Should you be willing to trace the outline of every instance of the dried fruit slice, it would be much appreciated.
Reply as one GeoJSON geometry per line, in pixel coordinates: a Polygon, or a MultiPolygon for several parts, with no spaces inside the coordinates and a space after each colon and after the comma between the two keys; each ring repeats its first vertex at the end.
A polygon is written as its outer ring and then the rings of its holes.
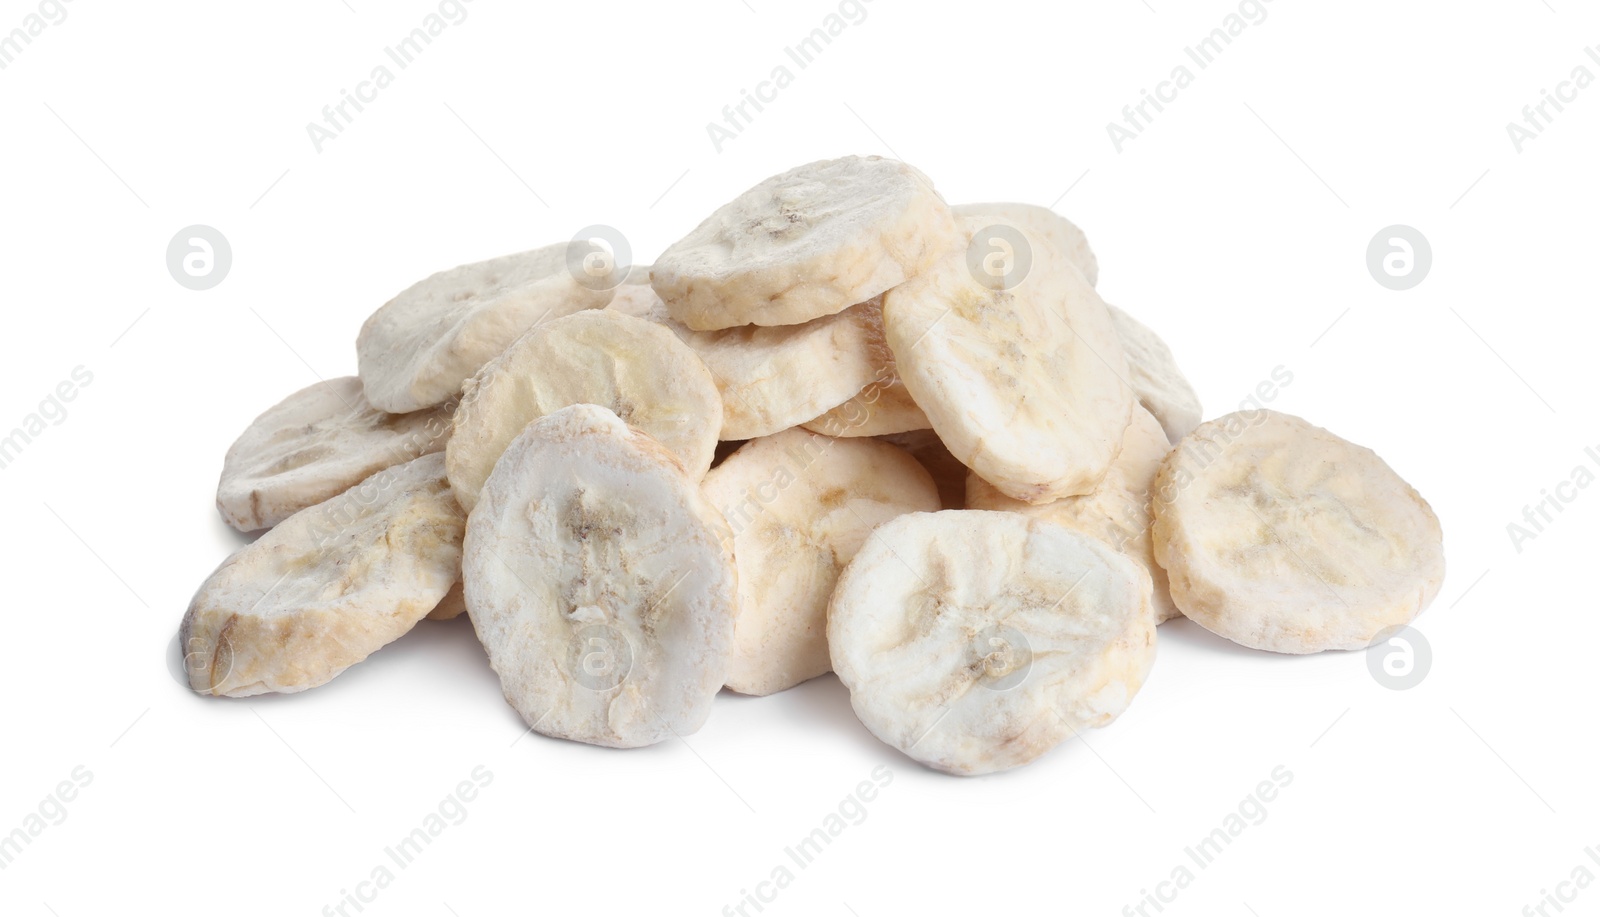
{"type": "Polygon", "coordinates": [[[1445,571],[1440,523],[1426,501],[1370,450],[1348,442],[1297,417],[1266,410],[1234,413],[1202,424],[1169,454],[1155,482],[1155,556],[1170,575],[1172,597],[1184,614],[1215,633],[1246,646],[1285,653],[1364,648],[1385,631],[1411,622],[1437,596],[1445,571]]]}
{"type": "Polygon", "coordinates": [[[200,587],[179,629],[191,687],[201,693],[237,698],[271,692],[294,693],[324,684],[408,631],[441,602],[459,577],[464,517],[445,480],[443,456],[436,453],[380,472],[335,498],[295,514],[223,563],[200,587]]]}
{"type": "Polygon", "coordinates": [[[295,393],[254,420],[228,451],[218,487],[217,506],[225,522],[244,532],[272,527],[301,510],[337,496],[378,471],[443,449],[449,435],[453,405],[398,416],[375,409],[366,399],[359,378],[347,377],[320,382],[295,393]]]}
{"type": "Polygon", "coordinates": [[[1093,493],[1035,505],[1011,499],[973,473],[966,481],[966,506],[972,509],[1015,512],[1054,522],[1100,540],[1138,563],[1150,576],[1153,584],[1152,605],[1158,623],[1182,616],[1170,596],[1166,572],[1154,561],[1150,503],[1155,477],[1170,447],[1157,419],[1142,407],[1136,407],[1119,456],[1093,493]]]}
{"type": "Polygon", "coordinates": [[[637,747],[697,730],[727,676],[733,637],[737,582],[727,525],[666,449],[601,406],[574,405],[538,419],[513,441],[491,475],[469,522],[463,565],[468,612],[509,701],[533,729],[547,735],[614,747],[637,747]]]}
{"type": "Polygon", "coordinates": [[[1005,202],[987,202],[952,206],[952,211],[958,220],[972,224],[987,222],[999,222],[1023,228],[1054,247],[1078,269],[1091,286],[1098,285],[1098,261],[1083,230],[1051,209],[1032,204],[1005,202]]]}
{"type": "Polygon", "coordinates": [[[1141,404],[1159,420],[1170,442],[1175,443],[1198,427],[1203,417],[1201,401],[1177,365],[1170,348],[1156,333],[1120,308],[1107,303],[1128,363],[1129,379],[1141,404]]]}
{"type": "Polygon", "coordinates": [[[450,480],[461,505],[470,512],[477,503],[479,491],[506,447],[533,420],[573,404],[595,404],[606,408],[654,438],[675,455],[689,475],[698,481],[710,467],[722,423],[722,402],[711,374],[692,350],[659,325],[618,312],[607,310],[580,313],[540,325],[518,340],[467,383],[446,454],[450,480]]]}
{"type": "Polygon", "coordinates": [[[880,297],[862,304],[866,347],[873,370],[871,382],[842,404],[803,424],[808,430],[836,437],[857,437],[889,435],[930,429],[931,425],[926,415],[916,403],[900,378],[883,329],[882,302],[880,297]]]}
{"type": "Polygon", "coordinates": [[[741,440],[771,435],[809,421],[872,386],[880,371],[873,346],[874,324],[881,304],[874,300],[814,321],[782,327],[748,326],[696,333],[670,317],[658,296],[648,300],[629,294],[608,308],[661,324],[673,332],[699,356],[714,379],[723,401],[721,440],[741,440]]]}
{"type": "Polygon", "coordinates": [[[834,669],[849,691],[858,718],[880,739],[930,767],[959,775],[983,774],[1026,764],[1084,728],[1105,725],[1121,713],[1140,688],[1155,656],[1155,622],[1149,606],[1149,580],[1133,563],[1098,541],[1058,525],[1012,513],[960,510],[902,516],[877,529],[840,578],[829,612],[829,639],[834,669]]]}
{"type": "Polygon", "coordinates": [[[596,288],[592,280],[572,266],[573,244],[559,244],[439,272],[405,290],[374,313],[363,326],[357,340],[359,371],[369,401],[384,410],[402,414],[444,403],[459,392],[463,382],[535,324],[583,310],[602,308],[613,298],[611,288],[596,288]]]}
{"type": "Polygon", "coordinates": [[[834,439],[796,429],[750,441],[705,478],[702,490],[727,521],[733,533],[732,547],[739,573],[739,601],[734,654],[726,686],[743,694],[767,695],[830,671],[827,637],[827,607],[840,571],[854,556],[875,526],[906,513],[939,510],[939,496],[930,476],[906,451],[869,439],[834,439]]]}
{"type": "Polygon", "coordinates": [[[924,270],[960,244],[947,206],[922,173],[903,163],[878,157],[850,157],[807,164],[761,182],[721,208],[660,256],[652,270],[652,284],[675,318],[689,328],[704,331],[748,325],[792,325],[835,313],[878,295],[924,270]]]}
{"type": "Polygon", "coordinates": [[[1135,403],[1122,350],[1104,303],[1076,269],[1052,247],[1019,228],[986,222],[982,225],[963,224],[969,231],[996,234],[996,239],[974,237],[971,264],[967,253],[959,254],[885,295],[883,314],[888,341],[906,385],[953,456],[1010,496],[1033,504],[1091,492],[1115,457],[1135,403]],[[993,260],[989,243],[1003,242],[1007,260],[993,260]]]}

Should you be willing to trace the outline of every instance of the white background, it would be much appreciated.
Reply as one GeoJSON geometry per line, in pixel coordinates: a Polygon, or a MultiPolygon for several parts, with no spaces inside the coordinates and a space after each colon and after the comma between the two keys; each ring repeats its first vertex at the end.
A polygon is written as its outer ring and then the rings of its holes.
{"type": "MultiPolygon", "coordinates": [[[[479,0],[320,154],[305,131],[436,6],[425,0],[292,0],[269,4],[77,1],[0,74],[2,320],[0,428],[10,430],[79,365],[94,378],[0,476],[10,621],[0,642],[4,702],[0,834],[17,827],[80,764],[94,780],[0,875],[0,912],[67,917],[136,911],[312,916],[337,903],[480,764],[494,781],[365,913],[475,917],[506,913],[720,914],[786,863],[796,874],[765,915],[1120,914],[1186,862],[1196,874],[1166,915],[1517,914],[1571,876],[1600,838],[1593,728],[1597,488],[1586,490],[1519,552],[1506,528],[1600,447],[1594,392],[1600,85],[1586,90],[1519,154],[1505,126],[1571,72],[1600,39],[1600,15],[1575,1],[1276,3],[1119,154],[1105,131],[1237,5],[1177,0],[953,4],[877,0],[803,72],[782,53],[838,8],[825,0],[558,4],[479,0]],[[168,671],[171,639],[194,588],[242,540],[219,521],[212,503],[223,451],[256,413],[318,378],[353,374],[356,329],[390,295],[435,269],[566,239],[593,222],[620,227],[644,262],[741,189],[798,163],[850,153],[896,155],[924,169],[950,201],[1015,200],[1051,205],[1086,227],[1102,261],[1101,291],[1167,337],[1213,416],[1229,411],[1278,365],[1294,373],[1275,405],[1374,448],[1431,501],[1445,526],[1449,579],[1418,627],[1434,648],[1431,673],[1404,693],[1377,684],[1360,653],[1291,658],[1243,650],[1181,621],[1164,627],[1154,675],[1121,720],[1016,772],[968,781],[928,772],[870,737],[831,675],[767,700],[722,696],[707,727],[686,740],[628,753],[525,737],[465,621],[425,625],[327,686],[300,696],[225,702],[190,695],[168,671]],[[1409,293],[1380,288],[1364,264],[1369,239],[1396,222],[1418,227],[1433,244],[1432,274],[1409,293]],[[165,249],[179,228],[214,225],[232,241],[232,274],[210,292],[183,290],[166,272],[165,249]],[[1294,781],[1208,869],[1184,855],[1280,764],[1294,781]],[[784,856],[880,765],[894,781],[807,870],[784,856]],[[796,80],[719,154],[704,126],[784,62],[796,80]]],[[[21,24],[36,0],[3,0],[0,31],[21,24]]],[[[1600,908],[1600,885],[1579,892],[1578,913],[1600,908]]]]}

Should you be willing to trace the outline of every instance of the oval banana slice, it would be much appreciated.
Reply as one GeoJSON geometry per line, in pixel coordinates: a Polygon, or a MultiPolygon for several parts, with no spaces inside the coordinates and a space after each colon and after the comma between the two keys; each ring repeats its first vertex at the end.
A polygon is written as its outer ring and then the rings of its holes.
{"type": "Polygon", "coordinates": [[[228,525],[246,532],[272,527],[297,512],[336,496],[378,471],[442,450],[449,436],[454,404],[398,416],[378,410],[367,401],[359,378],[347,377],[320,382],[295,393],[254,420],[228,451],[218,487],[217,507],[228,525]]]}
{"type": "Polygon", "coordinates": [[[225,561],[198,589],[179,630],[192,689],[201,693],[237,698],[271,692],[294,693],[327,683],[352,665],[406,633],[442,601],[459,577],[465,519],[445,480],[443,456],[435,453],[375,474],[339,496],[295,514],[225,561]]]}
{"type": "Polygon", "coordinates": [[[465,381],[534,325],[582,310],[602,308],[612,300],[612,290],[596,284],[571,266],[572,244],[560,244],[450,269],[431,276],[407,289],[376,311],[364,324],[357,339],[358,371],[370,403],[388,412],[405,413],[441,404],[456,395],[465,381]]]}
{"type": "Polygon", "coordinates": [[[1202,405],[1196,393],[1179,368],[1168,345],[1153,331],[1123,310],[1111,304],[1107,304],[1126,357],[1129,371],[1129,379],[1141,404],[1158,419],[1170,443],[1176,443],[1195,429],[1203,419],[1202,405]]]}
{"type": "Polygon", "coordinates": [[[849,690],[856,715],[878,738],[932,768],[959,775],[983,774],[1024,765],[1085,728],[1105,725],[1121,713],[1141,687],[1155,656],[1155,622],[1149,606],[1150,581],[1132,562],[1096,540],[1058,525],[1012,513],[959,510],[901,516],[877,529],[840,578],[830,609],[828,635],[834,669],[849,690]]]}
{"type": "Polygon", "coordinates": [[[546,735],[613,747],[639,747],[698,730],[726,678],[733,640],[737,584],[728,526],[669,451],[601,406],[575,404],[538,419],[511,443],[490,477],[469,520],[464,557],[465,592],[469,615],[510,703],[533,729],[546,735]]]}
{"type": "Polygon", "coordinates": [[[1121,453],[1092,493],[1036,505],[1011,499],[973,473],[966,480],[966,507],[971,509],[1016,512],[1065,526],[1101,541],[1138,563],[1152,578],[1152,607],[1159,623],[1182,616],[1170,596],[1166,571],[1155,562],[1151,532],[1152,519],[1150,503],[1154,479],[1171,447],[1157,419],[1142,407],[1135,407],[1133,422],[1124,435],[1121,453]]]}
{"type": "Polygon", "coordinates": [[[930,429],[879,436],[879,440],[902,448],[914,457],[929,472],[939,492],[943,509],[965,509],[966,482],[970,474],[970,470],[952,455],[934,431],[930,429]]]}
{"type": "Polygon", "coordinates": [[[1155,556],[1169,574],[1173,599],[1185,615],[1212,631],[1247,647],[1296,654],[1364,648],[1388,629],[1405,625],[1422,612],[1438,593],[1445,573],[1441,525],[1428,503],[1373,452],[1290,415],[1265,410],[1234,413],[1205,423],[1181,441],[1165,461],[1155,482],[1155,556]]]}
{"type": "Polygon", "coordinates": [[[930,476],[907,452],[874,440],[835,439],[796,429],[750,441],[705,477],[702,490],[730,525],[739,577],[739,601],[734,654],[726,686],[743,694],[768,695],[830,671],[827,637],[827,608],[838,576],[877,525],[909,512],[932,512],[940,508],[938,493],[930,476]]]}
{"type": "Polygon", "coordinates": [[[477,503],[479,492],[506,447],[533,420],[573,404],[593,404],[609,409],[630,425],[650,435],[676,456],[687,473],[697,481],[710,468],[722,423],[722,401],[713,378],[696,354],[662,326],[618,312],[606,310],[579,313],[539,325],[482,368],[466,385],[446,455],[449,476],[459,502],[470,512],[477,503]]]}
{"type": "Polygon", "coordinates": [[[779,327],[746,326],[715,331],[693,331],[671,317],[659,297],[644,298],[630,292],[614,301],[610,309],[664,325],[699,356],[714,379],[723,401],[721,440],[743,440],[775,434],[810,421],[871,387],[881,371],[873,344],[881,304],[875,300],[802,324],[779,327]]]}
{"type": "Polygon", "coordinates": [[[959,221],[970,223],[999,222],[1023,228],[1054,247],[1078,269],[1092,287],[1098,284],[1098,263],[1085,232],[1069,220],[1048,208],[1032,204],[1008,202],[987,202],[952,206],[952,212],[959,221]]]}
{"type": "Polygon", "coordinates": [[[883,312],[887,338],[907,387],[952,455],[1009,496],[1034,504],[1092,492],[1116,456],[1134,404],[1124,356],[1105,304],[1082,276],[1054,247],[1017,228],[983,219],[962,224],[971,233],[992,233],[994,238],[975,238],[972,249],[947,259],[923,275],[885,294],[883,312]]]}
{"type": "Polygon", "coordinates": [[[878,295],[923,271],[960,244],[948,207],[924,175],[907,164],[881,157],[852,157],[809,163],[761,182],[721,208],[659,257],[652,270],[652,284],[674,318],[693,330],[708,331],[747,325],[792,325],[833,314],[878,295]]]}

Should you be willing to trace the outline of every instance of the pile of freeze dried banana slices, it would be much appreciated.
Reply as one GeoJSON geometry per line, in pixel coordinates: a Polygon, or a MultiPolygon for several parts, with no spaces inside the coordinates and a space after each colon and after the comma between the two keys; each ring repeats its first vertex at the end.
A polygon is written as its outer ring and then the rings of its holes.
{"type": "Polygon", "coordinates": [[[752,186],[643,268],[607,264],[601,250],[570,242],[441,272],[405,290],[371,316],[356,339],[360,376],[323,382],[290,396],[251,423],[227,455],[216,501],[224,520],[241,531],[271,530],[226,560],[200,588],[179,628],[186,675],[197,693],[235,697],[321,686],[425,619],[468,614],[511,705],[542,734],[613,747],[638,747],[698,729],[722,689],[764,696],[835,671],[864,726],[886,743],[938,771],[976,775],[1024,765],[1085,729],[1110,723],[1133,701],[1154,663],[1158,623],[1181,616],[1244,646],[1290,654],[1362,648],[1421,613],[1444,579],[1441,526],[1426,501],[1373,453],[1290,415],[1251,409],[1202,423],[1200,402],[1159,336],[1097,294],[1098,263],[1082,230],[1048,209],[1014,202],[949,206],[920,171],[890,159],[854,156],[801,166],[752,186]]]}

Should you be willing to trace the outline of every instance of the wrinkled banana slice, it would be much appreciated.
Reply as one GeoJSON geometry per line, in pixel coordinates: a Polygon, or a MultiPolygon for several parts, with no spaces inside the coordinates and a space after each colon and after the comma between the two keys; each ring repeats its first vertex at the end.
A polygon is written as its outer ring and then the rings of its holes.
{"type": "Polygon", "coordinates": [[[1153,584],[1152,605],[1158,623],[1182,616],[1170,596],[1166,573],[1154,560],[1150,501],[1155,478],[1170,446],[1157,419],[1142,407],[1135,407],[1133,421],[1124,436],[1121,452],[1093,493],[1035,505],[1011,499],[973,473],[966,480],[966,506],[971,509],[1016,512],[1062,525],[1100,540],[1140,564],[1150,576],[1153,584]]]}
{"type": "Polygon", "coordinates": [[[714,379],[723,401],[721,440],[744,440],[774,434],[812,420],[871,387],[882,371],[872,348],[880,302],[865,302],[839,313],[802,324],[779,327],[746,326],[706,332],[692,331],[671,317],[659,297],[643,298],[630,294],[620,297],[608,308],[664,325],[700,357],[714,379]]]}
{"type": "Polygon", "coordinates": [[[988,202],[953,206],[952,211],[958,220],[971,223],[989,222],[1002,222],[1025,229],[1057,249],[1080,271],[1091,286],[1098,285],[1098,262],[1084,231],[1070,221],[1046,207],[1023,203],[988,202]]]}
{"type": "Polygon", "coordinates": [[[235,529],[247,532],[272,527],[301,510],[336,496],[378,471],[443,449],[450,432],[453,404],[400,416],[378,410],[367,401],[359,378],[347,377],[320,382],[295,393],[254,420],[227,452],[217,492],[217,506],[224,520],[235,529]]]}
{"type": "Polygon", "coordinates": [[[1366,647],[1386,630],[1407,624],[1425,609],[1439,591],[1445,572],[1441,525],[1427,502],[1374,453],[1290,415],[1265,410],[1234,413],[1205,423],[1180,442],[1164,462],[1155,484],[1155,557],[1169,573],[1173,599],[1184,614],[1213,632],[1248,647],[1297,654],[1366,647]]]}
{"type": "Polygon", "coordinates": [[[600,406],[576,404],[538,419],[514,440],[494,469],[469,520],[464,557],[465,593],[470,617],[510,703],[533,729],[546,735],[613,747],[639,747],[698,730],[726,678],[733,641],[737,585],[729,528],[668,450],[600,406]]]}
{"type": "Polygon", "coordinates": [[[1155,655],[1155,621],[1149,605],[1150,581],[1132,562],[1098,541],[1061,526],[1017,514],[965,510],[901,516],[876,530],[841,576],[830,608],[828,636],[833,667],[849,690],[856,715],[878,738],[928,766],[954,774],[977,775],[1024,765],[1085,728],[1106,725],[1124,710],[1143,683],[1155,655]]]}
{"type": "Polygon", "coordinates": [[[1134,400],[1123,352],[1107,309],[1094,290],[1057,250],[1020,229],[983,218],[962,225],[975,236],[973,248],[948,258],[922,276],[885,294],[883,312],[887,337],[905,384],[953,455],[1009,496],[1033,504],[1091,492],[1113,462],[1130,419],[1134,400]],[[1000,245],[1005,257],[997,257],[990,245],[1000,245]]]}
{"type": "Polygon", "coordinates": [[[834,439],[796,429],[751,441],[706,477],[702,487],[707,498],[718,507],[733,533],[732,547],[739,573],[739,602],[734,653],[726,687],[743,694],[768,695],[828,672],[827,606],[840,572],[877,525],[909,512],[931,512],[940,508],[938,493],[929,475],[906,451],[869,439],[834,439]]]}
{"type": "Polygon", "coordinates": [[[865,345],[873,369],[871,381],[848,400],[802,425],[811,431],[835,437],[859,437],[888,435],[930,429],[931,425],[925,413],[916,404],[900,377],[884,333],[882,315],[882,299],[878,297],[861,305],[866,334],[865,345]]]}
{"type": "Polygon", "coordinates": [[[609,409],[628,424],[647,433],[675,455],[689,475],[698,481],[709,470],[722,425],[722,401],[712,376],[693,351],[660,325],[607,309],[575,314],[538,326],[489,363],[467,383],[446,454],[449,476],[460,504],[470,512],[501,453],[532,420],[573,404],[595,404],[609,409]]]}
{"type": "Polygon", "coordinates": [[[459,578],[465,519],[445,480],[443,456],[435,453],[375,474],[339,496],[295,514],[225,561],[199,588],[179,628],[191,687],[201,693],[237,698],[271,692],[294,693],[324,684],[404,634],[439,604],[459,578]]]}
{"type": "Polygon", "coordinates": [[[411,412],[446,402],[459,392],[464,381],[534,325],[583,310],[602,308],[612,300],[611,284],[597,283],[572,263],[576,243],[555,245],[455,268],[433,275],[407,289],[376,311],[363,326],[357,340],[359,371],[369,401],[381,409],[397,413],[411,412]]]}
{"type": "Polygon", "coordinates": [[[1127,360],[1130,381],[1141,404],[1159,420],[1170,442],[1174,444],[1198,427],[1203,417],[1201,401],[1177,365],[1170,348],[1157,334],[1120,308],[1107,303],[1127,360]]]}
{"type": "Polygon", "coordinates": [[[452,620],[466,613],[463,584],[459,580],[451,590],[427,616],[428,620],[443,621],[452,620]]]}
{"type": "Polygon", "coordinates": [[[971,471],[952,455],[934,431],[930,429],[913,431],[901,434],[888,434],[876,437],[881,441],[900,447],[912,455],[929,472],[939,492],[942,509],[961,509],[965,507],[966,482],[971,471]]]}
{"type": "Polygon", "coordinates": [[[687,236],[667,249],[652,268],[652,284],[674,318],[691,329],[705,331],[748,325],[792,325],[836,313],[878,295],[926,269],[960,244],[948,207],[923,174],[907,164],[882,157],[850,157],[807,164],[765,180],[716,211],[687,236]]]}

